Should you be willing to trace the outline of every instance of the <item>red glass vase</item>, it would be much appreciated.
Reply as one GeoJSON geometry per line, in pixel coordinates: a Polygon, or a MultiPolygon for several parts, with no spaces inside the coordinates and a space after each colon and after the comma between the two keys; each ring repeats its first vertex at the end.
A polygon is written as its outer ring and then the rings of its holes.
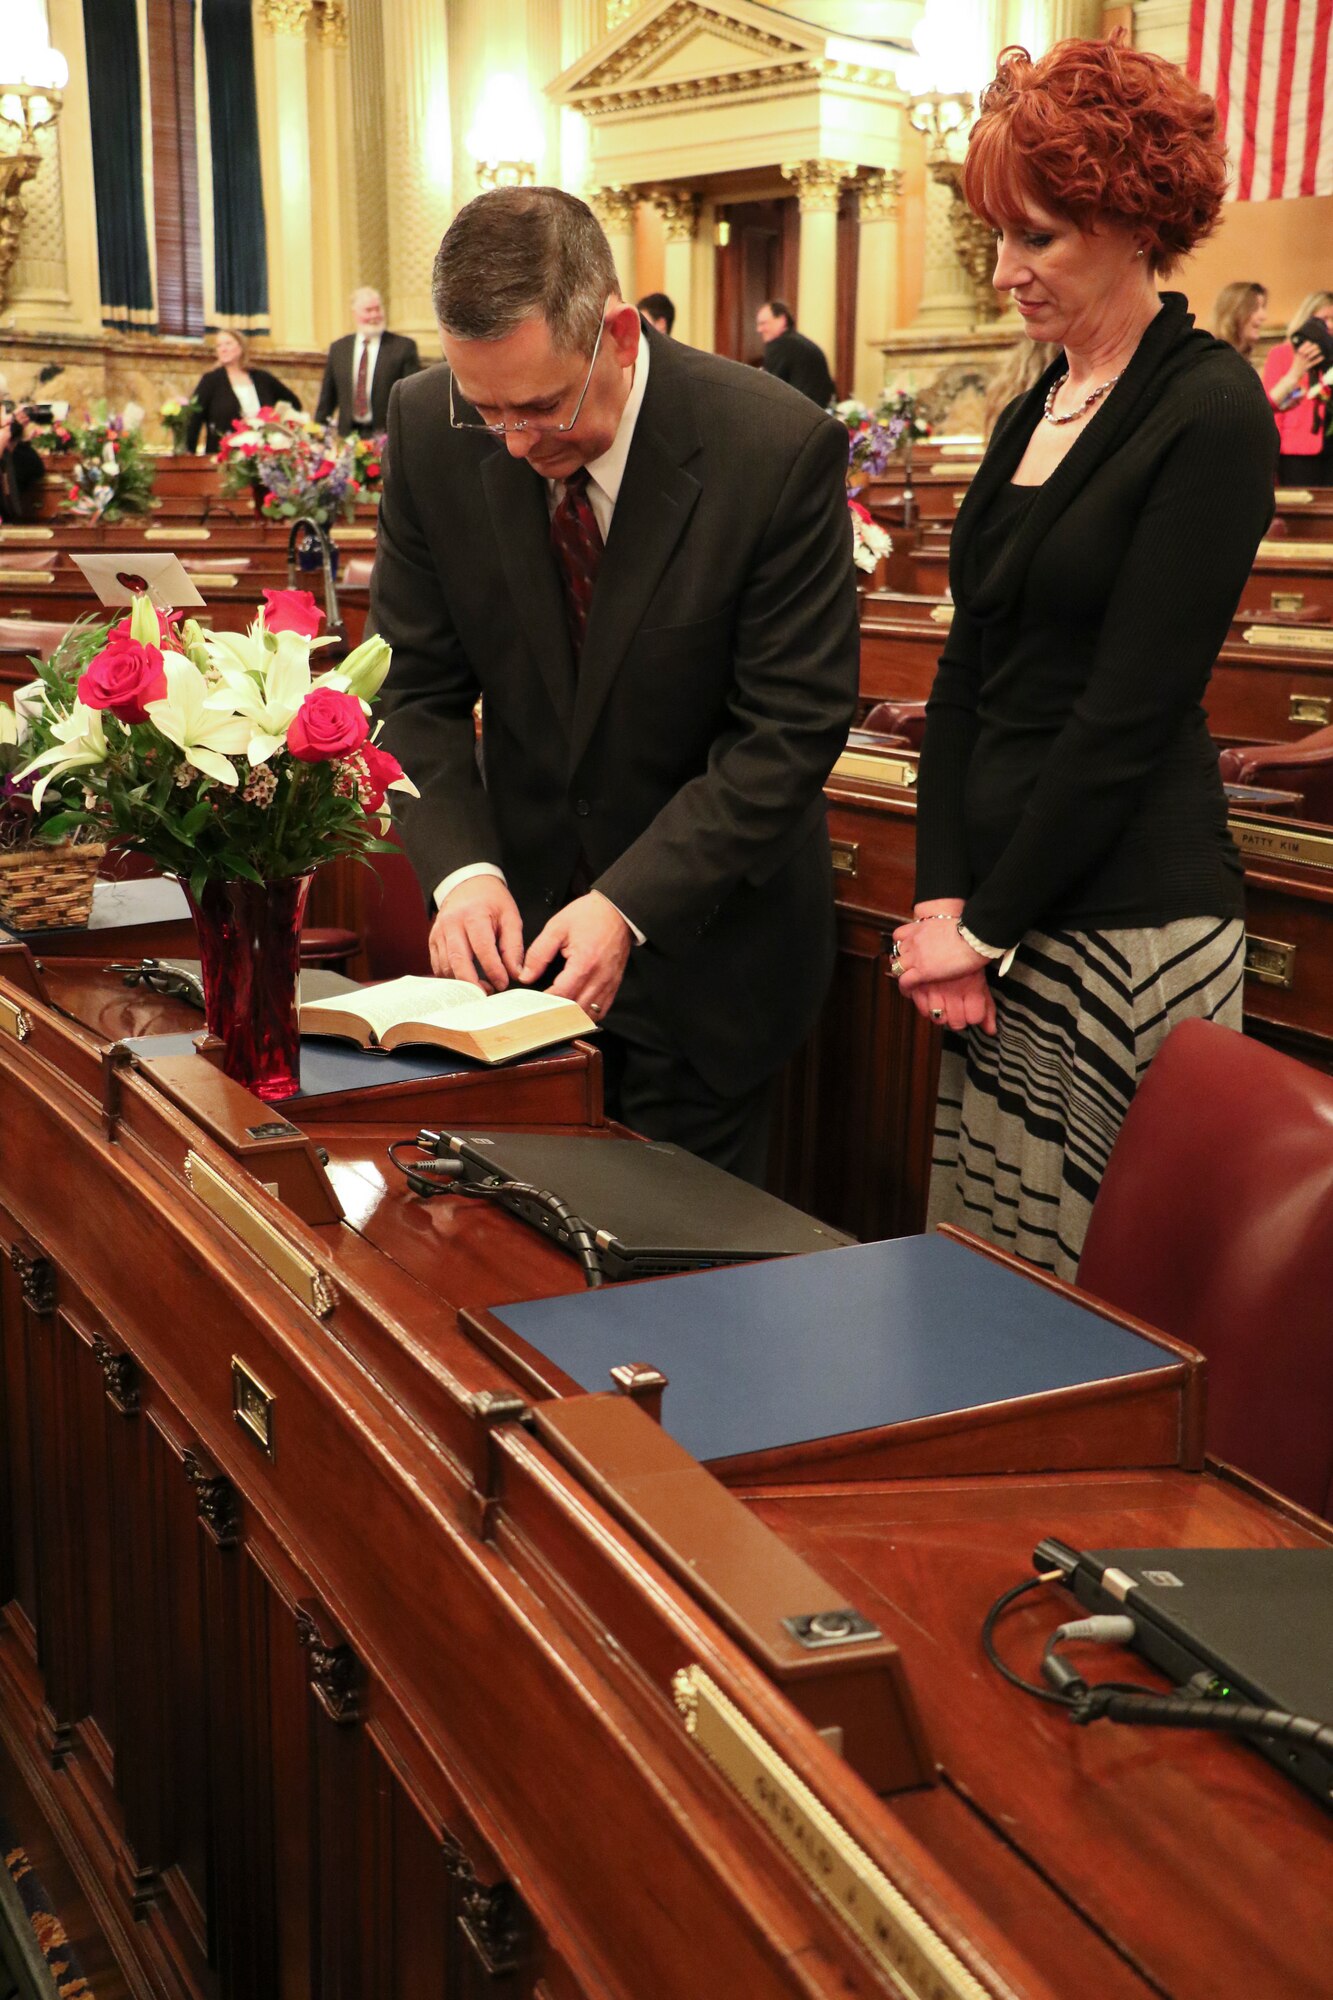
{"type": "Polygon", "coordinates": [[[197,899],[185,884],[199,944],[207,1028],[223,1043],[223,1070],[266,1102],[288,1097],[299,1088],[299,1036],[297,1012],[300,934],[312,873],[258,884],[243,880],[207,881],[197,899]]]}

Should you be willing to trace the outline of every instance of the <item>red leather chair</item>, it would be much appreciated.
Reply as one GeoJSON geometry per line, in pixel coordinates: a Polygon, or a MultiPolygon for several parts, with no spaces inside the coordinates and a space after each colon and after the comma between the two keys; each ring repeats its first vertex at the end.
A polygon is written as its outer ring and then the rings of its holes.
{"type": "Polygon", "coordinates": [[[1333,1078],[1217,1024],[1191,1020],[1174,1029],[1147,1073],[1124,1121],[1097,1197],[1078,1275],[1078,1287],[1196,1347],[1208,1358],[1206,1448],[1317,1512],[1333,1517],[1333,1078]]]}
{"type": "Polygon", "coordinates": [[[925,724],[925,702],[917,700],[883,701],[876,704],[868,711],[859,726],[864,731],[882,736],[897,738],[919,752],[923,741],[925,724]]]}
{"type": "Polygon", "coordinates": [[[1222,750],[1218,766],[1224,783],[1240,783],[1298,792],[1304,801],[1295,816],[1307,820],[1333,824],[1333,725],[1294,742],[1261,744],[1222,750]]]}

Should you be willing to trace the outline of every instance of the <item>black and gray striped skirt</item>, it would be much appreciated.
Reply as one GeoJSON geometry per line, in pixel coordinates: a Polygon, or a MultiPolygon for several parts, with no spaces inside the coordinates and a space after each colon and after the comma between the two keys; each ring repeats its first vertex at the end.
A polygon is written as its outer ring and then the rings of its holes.
{"type": "Polygon", "coordinates": [[[1207,917],[1178,920],[1160,928],[1026,934],[1006,975],[994,982],[998,1021],[994,1037],[972,1027],[965,1036],[946,1035],[941,1064],[927,1226],[955,1222],[1071,1282],[1076,1274],[1093,1202],[1120,1126],[1138,1084],[1171,1028],[1184,1018],[1204,1018],[1241,1028],[1245,928],[1240,920],[1207,917]]]}

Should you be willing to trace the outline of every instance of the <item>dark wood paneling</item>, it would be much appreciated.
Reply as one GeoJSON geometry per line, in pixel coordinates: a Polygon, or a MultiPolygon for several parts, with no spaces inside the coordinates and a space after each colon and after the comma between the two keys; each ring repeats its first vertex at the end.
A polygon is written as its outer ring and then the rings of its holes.
{"type": "Polygon", "coordinates": [[[830,359],[839,397],[850,397],[854,392],[856,365],[856,326],[859,250],[859,195],[854,186],[840,190],[836,244],[836,332],[834,354],[830,359]]]}
{"type": "Polygon", "coordinates": [[[158,324],[163,333],[192,336],[204,332],[202,248],[200,224],[195,103],[194,44],[195,0],[147,0],[147,38],[150,81],[153,176],[153,206],[158,324]]]}

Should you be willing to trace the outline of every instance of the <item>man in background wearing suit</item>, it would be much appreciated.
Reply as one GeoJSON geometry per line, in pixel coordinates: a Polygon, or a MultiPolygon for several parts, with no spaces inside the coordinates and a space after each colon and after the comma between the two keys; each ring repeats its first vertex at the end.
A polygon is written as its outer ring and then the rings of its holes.
{"type": "Polygon", "coordinates": [[[797,331],[790,306],[780,299],[761,304],[756,315],[756,329],[764,345],[763,364],[766,371],[789,384],[823,408],[827,408],[834,398],[835,387],[824,352],[817,343],[797,331]]]}
{"type": "Polygon", "coordinates": [[[421,365],[415,341],[386,330],[384,309],[378,291],[362,287],[352,295],[351,309],[356,331],[332,342],[315,414],[318,422],[327,422],[336,409],[339,433],[380,433],[386,428],[390,392],[395,382],[419,371],[421,365]]]}
{"type": "Polygon", "coordinates": [[[832,873],[822,786],[845,740],[857,693],[858,629],[845,489],[846,432],[779,382],[659,336],[622,297],[608,242],[586,205],[557,189],[503,188],[480,195],[456,217],[435,259],[434,298],[448,364],[395,390],[371,604],[376,628],[393,646],[384,738],[421,789],[400,820],[404,842],[436,915],[430,941],[434,971],[500,989],[546,978],[599,1020],[611,1115],[756,1181],[762,1179],[773,1079],[816,1021],[834,958],[832,873]],[[483,695],[482,771],[475,752],[473,707],[483,695]]]}

